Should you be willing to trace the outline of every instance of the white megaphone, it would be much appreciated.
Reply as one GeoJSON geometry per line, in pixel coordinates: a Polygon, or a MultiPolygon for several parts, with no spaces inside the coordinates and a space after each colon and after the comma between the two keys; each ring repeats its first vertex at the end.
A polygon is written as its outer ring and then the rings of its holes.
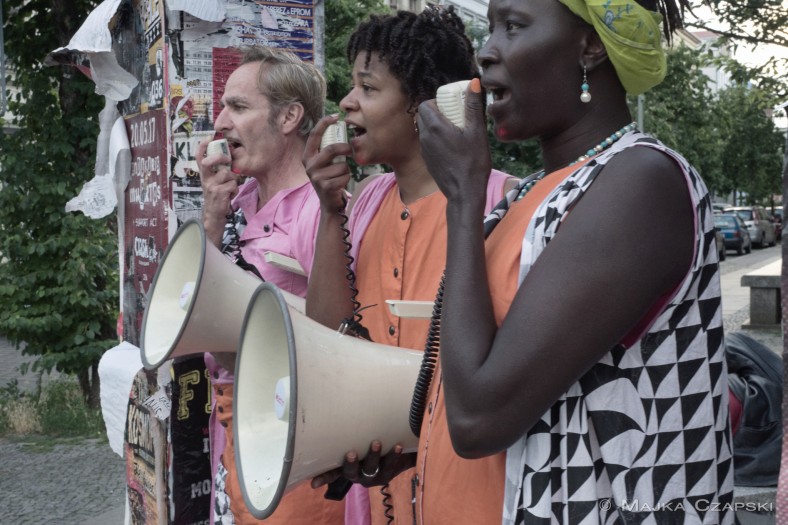
{"type": "MultiPolygon", "coordinates": [[[[154,369],[169,359],[185,355],[209,352],[218,353],[233,353],[237,351],[244,316],[256,287],[261,283],[260,279],[235,265],[212,244],[207,242],[203,226],[199,220],[188,220],[178,230],[168,246],[160,263],[149,291],[147,307],[143,318],[140,349],[145,369],[154,369]]],[[[287,302],[304,312],[304,299],[283,291],[287,302]]]]}
{"type": "Polygon", "coordinates": [[[284,495],[297,485],[341,465],[346,451],[367,451],[372,440],[380,440],[385,451],[400,443],[406,452],[416,451],[418,440],[410,430],[408,418],[411,401],[423,355],[421,352],[371,342],[337,332],[310,319],[287,303],[279,289],[269,283],[263,283],[255,291],[244,321],[242,338],[236,358],[233,417],[236,463],[241,489],[248,508],[256,518],[263,519],[271,515],[284,495]]]}

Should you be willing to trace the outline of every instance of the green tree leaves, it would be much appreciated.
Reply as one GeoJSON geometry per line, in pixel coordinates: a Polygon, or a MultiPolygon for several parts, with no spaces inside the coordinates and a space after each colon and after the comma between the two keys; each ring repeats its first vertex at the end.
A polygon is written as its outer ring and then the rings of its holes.
{"type": "Polygon", "coordinates": [[[364,20],[371,14],[388,12],[386,5],[380,0],[325,0],[325,74],[327,82],[328,102],[326,106],[327,114],[339,112],[339,102],[348,93],[351,80],[352,65],[347,62],[346,49],[349,38],[359,23],[364,20]]]}
{"type": "Polygon", "coordinates": [[[15,344],[26,343],[24,353],[42,356],[35,367],[56,370],[77,375],[84,397],[93,406],[98,406],[98,383],[97,364],[104,351],[117,343],[116,326],[118,298],[117,238],[114,215],[100,221],[64,212],[65,203],[79,192],[83,184],[93,177],[98,126],[96,118],[104,101],[94,93],[94,83],[70,67],[43,67],[43,58],[51,51],[66,44],[94,6],[95,2],[75,0],[65,2],[10,0],[4,2],[5,43],[10,81],[19,91],[9,100],[10,115],[5,116],[13,131],[0,135],[0,302],[0,332],[15,344]]]}
{"type": "Polygon", "coordinates": [[[771,109],[776,101],[773,96],[745,81],[747,77],[741,65],[712,58],[704,52],[680,47],[670,53],[668,59],[669,70],[665,81],[645,95],[644,129],[681,153],[697,168],[712,191],[721,199],[732,193],[743,194],[746,202],[751,204],[765,202],[771,195],[781,193],[782,137],[771,118],[771,109]],[[731,77],[738,82],[715,93],[702,69],[709,65],[729,67],[736,73],[731,77]]]}

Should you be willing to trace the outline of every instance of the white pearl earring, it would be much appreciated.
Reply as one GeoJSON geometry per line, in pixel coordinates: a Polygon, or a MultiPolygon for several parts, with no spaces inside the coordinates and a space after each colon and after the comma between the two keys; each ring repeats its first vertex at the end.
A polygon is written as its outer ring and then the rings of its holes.
{"type": "Polygon", "coordinates": [[[589,103],[592,97],[589,91],[589,85],[587,81],[587,69],[585,65],[583,67],[583,81],[581,85],[581,91],[580,100],[584,103],[589,103]]]}

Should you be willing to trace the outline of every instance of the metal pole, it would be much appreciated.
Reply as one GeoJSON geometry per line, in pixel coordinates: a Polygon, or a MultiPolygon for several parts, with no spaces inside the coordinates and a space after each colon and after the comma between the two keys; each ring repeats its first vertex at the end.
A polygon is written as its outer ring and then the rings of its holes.
{"type": "Polygon", "coordinates": [[[3,7],[2,0],[0,0],[0,115],[5,115],[7,107],[6,88],[6,76],[4,44],[4,38],[3,27],[4,23],[3,18],[3,7]]]}
{"type": "Polygon", "coordinates": [[[644,105],[645,95],[641,94],[637,96],[637,123],[639,131],[644,131],[644,105]]]}

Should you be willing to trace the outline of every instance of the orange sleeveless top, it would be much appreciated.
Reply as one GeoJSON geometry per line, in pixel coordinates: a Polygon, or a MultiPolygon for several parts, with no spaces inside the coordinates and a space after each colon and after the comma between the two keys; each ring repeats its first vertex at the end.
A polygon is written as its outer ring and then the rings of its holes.
{"type": "MultiPolygon", "coordinates": [[[[455,453],[451,443],[442,393],[439,363],[430,391],[429,401],[422,426],[416,469],[418,474],[417,507],[418,523],[428,525],[467,523],[500,523],[502,516],[505,474],[505,452],[483,458],[471,460],[461,458],[455,453]]],[[[523,199],[512,204],[507,214],[488,238],[485,244],[488,278],[496,321],[500,327],[516,294],[520,263],[521,243],[511,239],[523,239],[527,225],[538,207],[551,191],[579,166],[574,165],[549,174],[533,186],[523,199]]]]}

